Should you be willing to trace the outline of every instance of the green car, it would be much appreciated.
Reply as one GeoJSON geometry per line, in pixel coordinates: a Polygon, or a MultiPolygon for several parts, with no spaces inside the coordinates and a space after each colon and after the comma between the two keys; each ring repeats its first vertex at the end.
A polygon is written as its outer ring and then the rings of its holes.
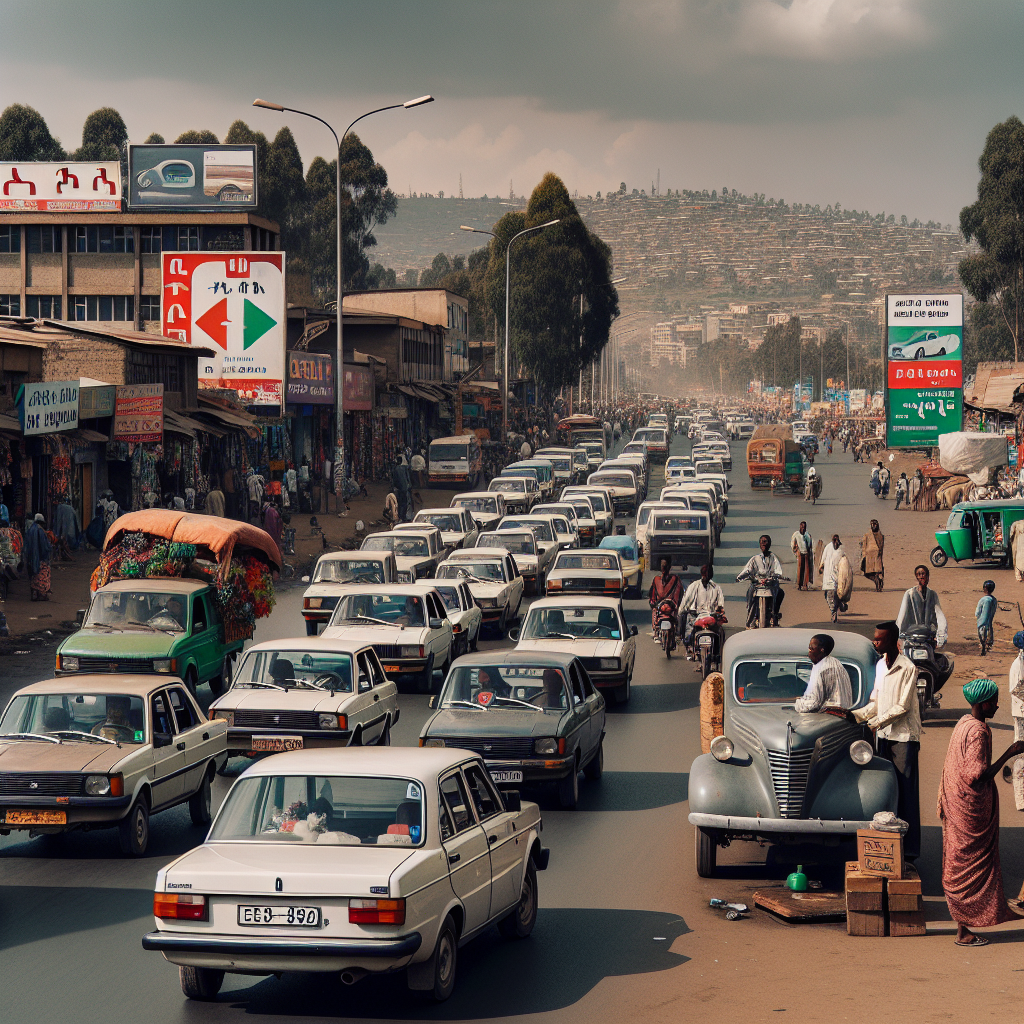
{"type": "Polygon", "coordinates": [[[1010,530],[1013,523],[1024,518],[1024,499],[1012,499],[1003,501],[964,502],[956,504],[950,512],[945,528],[935,532],[937,545],[930,554],[931,564],[936,567],[943,567],[951,557],[958,562],[969,560],[993,560],[1006,567],[1012,566],[1012,554],[1010,544],[1010,530]]]}
{"type": "Polygon", "coordinates": [[[214,695],[222,693],[229,681],[234,657],[242,650],[244,641],[227,642],[213,586],[202,581],[179,579],[144,579],[114,581],[96,591],[81,629],[65,640],[57,650],[56,673],[164,673],[181,678],[193,695],[200,684],[208,682],[214,695]]]}

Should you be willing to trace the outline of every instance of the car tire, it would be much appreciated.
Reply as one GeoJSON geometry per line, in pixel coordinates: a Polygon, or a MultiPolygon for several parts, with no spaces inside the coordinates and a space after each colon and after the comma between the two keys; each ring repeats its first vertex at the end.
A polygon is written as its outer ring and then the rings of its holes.
{"type": "Polygon", "coordinates": [[[417,690],[422,693],[427,693],[431,692],[433,684],[434,658],[433,653],[430,653],[427,664],[417,680],[417,690]]]}
{"type": "Polygon", "coordinates": [[[192,823],[197,827],[208,826],[212,819],[212,789],[210,772],[206,771],[199,789],[189,798],[188,805],[189,812],[192,823]]]}
{"type": "Polygon", "coordinates": [[[148,846],[149,834],[149,808],[147,798],[143,795],[138,799],[129,812],[118,824],[118,838],[122,853],[128,856],[139,857],[144,855],[148,846]]]}
{"type": "Polygon", "coordinates": [[[513,911],[497,923],[501,935],[508,939],[526,939],[532,932],[536,922],[538,906],[537,893],[537,877],[536,868],[532,859],[527,859],[520,899],[513,911]]]}
{"type": "Polygon", "coordinates": [[[940,568],[945,566],[948,560],[948,557],[941,547],[937,546],[930,552],[929,559],[933,567],[940,568]]]}
{"type": "Polygon", "coordinates": [[[613,691],[613,699],[615,704],[619,705],[628,703],[631,693],[631,674],[624,684],[613,691]]]}
{"type": "Polygon", "coordinates": [[[183,680],[187,689],[193,697],[197,697],[197,689],[198,685],[197,676],[195,669],[190,667],[186,672],[183,680]]]}
{"type": "Polygon", "coordinates": [[[377,743],[378,746],[386,746],[390,747],[392,745],[391,736],[391,721],[390,716],[388,716],[385,723],[384,729],[377,743]]]}
{"type": "Polygon", "coordinates": [[[458,955],[458,939],[455,924],[451,914],[448,914],[442,924],[434,950],[429,960],[409,969],[409,986],[417,994],[431,1001],[440,1002],[447,1000],[454,990],[458,955]],[[425,971],[429,975],[427,988],[413,987],[412,972],[420,973],[425,971]]]}
{"type": "Polygon", "coordinates": [[[230,689],[233,677],[234,664],[235,654],[226,654],[223,659],[221,673],[217,676],[212,678],[209,683],[211,692],[215,697],[221,695],[228,689],[230,689]]]}
{"type": "Polygon", "coordinates": [[[557,784],[559,806],[564,810],[574,810],[578,804],[579,788],[579,781],[578,776],[579,772],[578,763],[575,763],[573,769],[564,777],[557,784]]]}
{"type": "Polygon", "coordinates": [[[716,875],[717,852],[717,845],[709,831],[696,826],[694,834],[695,838],[695,854],[696,868],[698,876],[704,878],[712,878],[716,875]]]}
{"type": "Polygon", "coordinates": [[[183,993],[188,999],[207,1002],[214,1000],[222,985],[226,973],[222,970],[199,967],[179,967],[179,974],[180,984],[183,993]]]}
{"type": "Polygon", "coordinates": [[[482,624],[478,629],[476,634],[470,642],[469,646],[471,651],[475,652],[478,650],[478,646],[479,636],[482,629],[482,624]]]}
{"type": "Polygon", "coordinates": [[[603,773],[603,737],[595,754],[584,770],[585,778],[589,781],[596,782],[601,780],[603,773]]]}
{"type": "Polygon", "coordinates": [[[920,359],[925,358],[925,351],[923,347],[920,347],[915,353],[915,359],[920,359]]]}
{"type": "Polygon", "coordinates": [[[497,636],[500,638],[504,638],[506,631],[508,622],[507,615],[507,605],[500,614],[496,630],[497,636]]]}

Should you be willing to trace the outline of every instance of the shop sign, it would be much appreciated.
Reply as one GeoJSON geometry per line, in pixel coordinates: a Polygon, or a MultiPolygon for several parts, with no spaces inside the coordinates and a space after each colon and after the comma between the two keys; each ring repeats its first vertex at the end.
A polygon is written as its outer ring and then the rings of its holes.
{"type": "Polygon", "coordinates": [[[887,444],[889,448],[938,446],[938,435],[950,432],[960,431],[962,424],[962,391],[958,389],[901,389],[889,393],[888,407],[887,444]]]}
{"type": "Polygon", "coordinates": [[[77,429],[79,422],[79,381],[72,380],[27,384],[21,387],[17,404],[23,432],[26,436],[46,434],[77,429]]]}
{"type": "Polygon", "coordinates": [[[330,354],[311,353],[303,351],[290,351],[288,357],[287,402],[298,404],[334,404],[333,360],[330,354]]]}
{"type": "Polygon", "coordinates": [[[128,203],[131,209],[177,209],[222,211],[226,209],[252,210],[257,206],[256,145],[191,145],[169,144],[165,145],[129,145],[128,203]]]}
{"type": "Polygon", "coordinates": [[[119,162],[85,162],[0,162],[0,212],[35,211],[87,213],[92,212],[121,212],[122,187],[119,162]]]}
{"type": "Polygon", "coordinates": [[[81,387],[79,394],[79,416],[81,420],[100,418],[111,416],[114,412],[116,387],[112,384],[102,386],[95,386],[81,387]]]}
{"type": "Polygon", "coordinates": [[[285,254],[281,252],[187,252],[162,254],[162,334],[186,343],[215,349],[218,355],[198,358],[199,386],[235,389],[244,405],[282,405],[285,375],[285,254]]]}
{"type": "Polygon", "coordinates": [[[163,383],[154,384],[117,386],[116,391],[112,436],[116,441],[139,443],[161,443],[163,435],[163,383]]]}
{"type": "Polygon", "coordinates": [[[374,402],[374,376],[372,370],[366,367],[351,366],[345,365],[344,369],[343,391],[344,407],[346,411],[367,411],[372,410],[374,402]]]}

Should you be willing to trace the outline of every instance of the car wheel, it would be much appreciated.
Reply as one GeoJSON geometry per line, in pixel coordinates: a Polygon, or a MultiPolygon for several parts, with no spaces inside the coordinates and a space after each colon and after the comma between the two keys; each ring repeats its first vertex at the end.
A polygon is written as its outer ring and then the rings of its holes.
{"type": "Polygon", "coordinates": [[[579,791],[578,762],[571,771],[562,779],[558,783],[558,797],[560,808],[571,811],[577,807],[579,791]]]}
{"type": "Polygon", "coordinates": [[[497,627],[497,637],[504,638],[506,631],[508,621],[507,616],[507,607],[502,610],[500,614],[497,627]]]}
{"type": "Polygon", "coordinates": [[[317,622],[310,620],[306,620],[306,636],[313,636],[317,635],[317,622]]]}
{"type": "Polygon", "coordinates": [[[198,684],[196,672],[194,668],[188,668],[184,677],[184,682],[188,690],[194,698],[197,694],[197,688],[198,684]]]}
{"type": "Polygon", "coordinates": [[[478,645],[479,635],[482,628],[482,624],[477,630],[476,634],[475,634],[470,642],[469,646],[472,651],[475,652],[478,650],[478,645]]]}
{"type": "Polygon", "coordinates": [[[224,971],[210,968],[194,967],[179,967],[179,973],[180,983],[183,994],[189,999],[200,1001],[210,1001],[214,1000],[222,985],[225,975],[224,971]]]}
{"type": "Polygon", "coordinates": [[[453,917],[449,914],[445,919],[440,930],[433,954],[427,962],[409,969],[409,985],[416,993],[428,999],[438,1002],[448,1000],[454,989],[457,966],[458,950],[457,935],[453,917]],[[426,988],[413,987],[414,982],[413,973],[428,972],[426,988]]]}
{"type": "Polygon", "coordinates": [[[583,771],[585,776],[589,781],[596,782],[600,780],[603,774],[603,739],[602,739],[594,756],[583,771]]]}
{"type": "Polygon", "coordinates": [[[233,675],[234,661],[234,654],[229,654],[224,656],[221,671],[219,675],[212,678],[209,682],[210,689],[214,697],[218,696],[225,692],[231,685],[233,675]]]}
{"type": "Polygon", "coordinates": [[[421,692],[426,693],[432,691],[433,679],[433,666],[434,656],[432,652],[429,656],[427,664],[417,681],[417,689],[421,692]]]}
{"type": "Polygon", "coordinates": [[[925,357],[925,351],[923,347],[920,347],[915,353],[915,358],[920,359],[925,357]]]}
{"type": "Polygon", "coordinates": [[[933,566],[939,568],[945,566],[948,560],[948,557],[941,547],[937,546],[930,552],[930,561],[933,566]]]}
{"type": "Polygon", "coordinates": [[[714,841],[710,832],[700,827],[695,827],[695,856],[697,873],[699,877],[706,878],[714,877],[716,872],[717,850],[717,845],[714,841]]]}
{"type": "Polygon", "coordinates": [[[946,354],[946,349],[943,347],[941,347],[938,352],[939,357],[940,356],[945,356],[946,354]]]}
{"type": "Polygon", "coordinates": [[[377,742],[377,746],[391,746],[391,721],[389,716],[386,720],[384,729],[380,737],[377,742]]]}
{"type": "Polygon", "coordinates": [[[208,826],[212,819],[211,809],[212,805],[211,777],[208,770],[204,775],[201,786],[190,798],[188,802],[189,812],[192,823],[196,826],[208,826]]]}
{"type": "Polygon", "coordinates": [[[534,927],[538,910],[536,869],[532,859],[528,859],[519,902],[513,911],[498,923],[499,931],[503,937],[510,939],[529,937],[534,927]]]}
{"type": "Polygon", "coordinates": [[[629,676],[624,684],[613,691],[614,704],[625,704],[629,701],[631,693],[631,676],[629,676]]]}
{"type": "Polygon", "coordinates": [[[148,802],[145,796],[141,796],[134,805],[128,815],[118,823],[118,835],[120,847],[123,854],[138,857],[144,855],[148,846],[149,832],[149,813],[148,802]]]}

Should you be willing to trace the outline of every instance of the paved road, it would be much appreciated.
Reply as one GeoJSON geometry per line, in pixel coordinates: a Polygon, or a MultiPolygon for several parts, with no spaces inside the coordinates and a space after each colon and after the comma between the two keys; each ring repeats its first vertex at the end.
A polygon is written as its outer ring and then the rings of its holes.
{"type": "MultiPolygon", "coordinates": [[[[276,979],[229,977],[215,1005],[186,1004],[179,992],[176,969],[140,947],[139,937],[151,927],[151,894],[156,868],[202,840],[183,808],[154,817],[149,853],[137,862],[120,857],[114,832],[28,840],[15,836],[0,839],[0,945],[3,949],[3,1018],[12,1022],[239,1021],[252,1014],[269,1019],[490,1020],[545,1014],[561,1022],[619,1021],[625,1017],[677,1022],[713,1016],[726,1021],[779,1021],[778,1010],[801,1021],[863,1020],[865,1003],[903,993],[901,1016],[908,1020],[946,1019],[949,995],[969,968],[987,1019],[1020,1019],[1019,945],[994,943],[984,954],[956,950],[947,933],[894,945],[892,939],[848,939],[842,925],[788,927],[758,913],[746,922],[727,923],[706,906],[710,896],[750,900],[753,889],[792,870],[753,845],[737,844],[720,854],[721,879],[702,881],[694,874],[692,829],[686,821],[688,769],[699,749],[698,674],[685,659],[667,659],[650,639],[647,601],[629,601],[628,618],[642,629],[631,704],[609,714],[604,780],[581,784],[580,808],[571,813],[545,806],[545,841],[552,851],[550,870],[540,876],[540,918],[531,940],[505,943],[494,930],[462,951],[456,995],[440,1008],[413,1003],[399,979],[370,979],[348,989],[331,979],[299,975],[276,979]]],[[[742,622],[744,586],[731,581],[767,531],[788,563],[788,538],[800,518],[808,519],[813,534],[861,536],[872,513],[863,468],[845,459],[821,460],[826,499],[814,508],[795,497],[749,490],[738,445],[729,523],[715,562],[732,624],[742,622]]],[[[299,635],[301,588],[284,592],[272,617],[260,626],[258,640],[299,635]]],[[[784,625],[826,624],[821,593],[797,594],[791,588],[784,610],[784,625]]],[[[405,695],[393,742],[413,745],[427,713],[425,696],[405,695]]],[[[936,902],[939,830],[928,826],[923,863],[931,918],[945,919],[945,906],[936,902]]],[[[847,628],[868,629],[882,612],[866,598],[855,605],[847,628]]],[[[1008,884],[1019,885],[1024,863],[1003,842],[1008,884]]],[[[932,768],[943,753],[946,731],[929,747],[932,768]]],[[[32,658],[42,676],[50,671],[52,652],[32,658]]],[[[231,780],[217,779],[216,800],[221,800],[231,780]]],[[[827,881],[835,863],[811,869],[827,881]]],[[[934,788],[921,791],[926,810],[934,788]]]]}

